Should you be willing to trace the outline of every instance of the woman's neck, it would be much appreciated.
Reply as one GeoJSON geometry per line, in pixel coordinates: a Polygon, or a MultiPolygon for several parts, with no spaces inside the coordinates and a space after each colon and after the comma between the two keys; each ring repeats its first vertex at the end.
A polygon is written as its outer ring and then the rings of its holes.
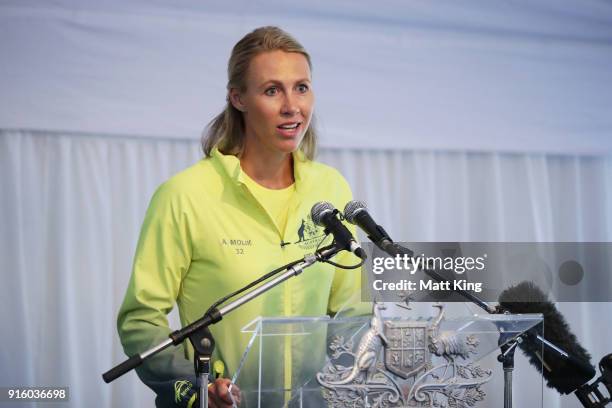
{"type": "Polygon", "coordinates": [[[293,159],[292,154],[288,153],[279,154],[276,152],[267,154],[261,151],[256,152],[251,149],[246,148],[239,157],[242,170],[252,179],[259,184],[270,189],[282,189],[288,187],[294,183],[293,166],[293,159]]]}

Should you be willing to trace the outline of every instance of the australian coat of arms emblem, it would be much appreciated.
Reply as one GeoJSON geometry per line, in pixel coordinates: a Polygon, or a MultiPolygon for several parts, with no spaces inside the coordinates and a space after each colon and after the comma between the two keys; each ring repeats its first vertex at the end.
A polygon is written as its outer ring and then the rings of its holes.
{"type": "Polygon", "coordinates": [[[345,341],[343,337],[335,337],[330,346],[330,360],[316,377],[318,382],[323,388],[323,395],[330,407],[380,408],[417,407],[473,407],[487,396],[481,386],[491,379],[491,372],[469,362],[470,355],[475,354],[480,341],[473,335],[463,335],[450,331],[440,331],[440,324],[444,318],[444,307],[441,303],[432,305],[439,310],[433,320],[384,320],[381,311],[384,307],[382,303],[374,303],[373,314],[368,328],[355,348],[352,340],[345,341]]]}

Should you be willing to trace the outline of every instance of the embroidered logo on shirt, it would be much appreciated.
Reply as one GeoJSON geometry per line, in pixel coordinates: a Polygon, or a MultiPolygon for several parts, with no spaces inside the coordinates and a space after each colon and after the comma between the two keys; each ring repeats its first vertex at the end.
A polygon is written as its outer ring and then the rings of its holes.
{"type": "Polygon", "coordinates": [[[321,228],[317,227],[312,220],[310,214],[306,214],[308,215],[302,219],[301,224],[297,231],[297,241],[293,242],[293,244],[297,244],[301,249],[308,250],[314,249],[318,245],[320,240],[322,239],[324,235],[321,228]]]}

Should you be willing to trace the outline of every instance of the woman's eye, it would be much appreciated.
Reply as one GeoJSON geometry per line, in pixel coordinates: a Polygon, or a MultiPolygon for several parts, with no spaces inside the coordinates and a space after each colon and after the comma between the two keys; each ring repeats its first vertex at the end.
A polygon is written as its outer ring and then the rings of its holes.
{"type": "Polygon", "coordinates": [[[265,94],[269,96],[274,96],[278,93],[278,89],[276,87],[272,87],[265,90],[265,94]]]}
{"type": "Polygon", "coordinates": [[[300,93],[304,93],[308,91],[309,89],[308,85],[304,84],[299,84],[297,88],[300,93]]]}

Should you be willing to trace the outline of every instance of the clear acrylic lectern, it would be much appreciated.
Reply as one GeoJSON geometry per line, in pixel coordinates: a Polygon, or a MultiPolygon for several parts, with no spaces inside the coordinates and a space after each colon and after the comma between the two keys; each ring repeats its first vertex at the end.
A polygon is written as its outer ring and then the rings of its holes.
{"type": "MultiPolygon", "coordinates": [[[[250,336],[250,341],[232,381],[241,388],[241,401],[238,406],[247,408],[298,407],[500,407],[512,405],[506,398],[511,398],[512,372],[506,372],[498,358],[500,354],[514,351],[517,336],[542,323],[542,315],[475,315],[467,317],[444,319],[442,307],[438,305],[439,314],[431,318],[376,320],[376,316],[370,317],[332,319],[328,317],[298,318],[258,318],[243,328],[243,335],[250,336]]],[[[542,406],[542,392],[529,405],[533,407],[542,406]]]]}

